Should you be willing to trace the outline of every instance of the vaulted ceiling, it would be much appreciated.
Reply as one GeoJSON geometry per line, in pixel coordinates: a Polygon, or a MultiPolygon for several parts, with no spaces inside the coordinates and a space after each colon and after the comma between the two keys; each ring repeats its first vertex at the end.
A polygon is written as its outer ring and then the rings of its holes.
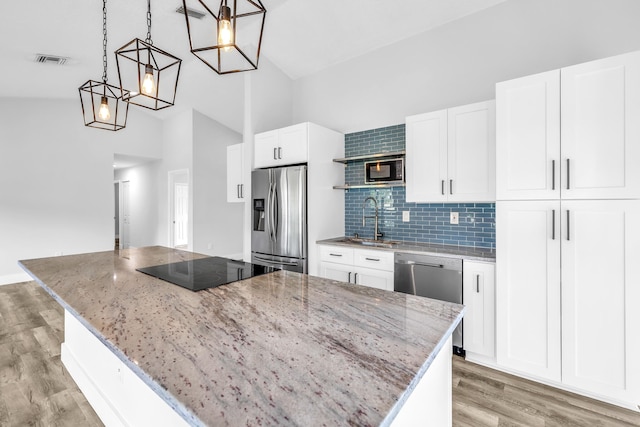
{"type": "MultiPolygon", "coordinates": [[[[406,0],[402,1],[374,0],[261,0],[267,10],[261,59],[266,58],[293,80],[300,78],[492,6],[506,0],[406,0]]],[[[102,80],[102,2],[98,0],[29,0],[0,2],[0,96],[20,97],[71,98],[78,96],[77,88],[88,79],[102,80]],[[34,61],[35,54],[50,54],[70,58],[65,65],[40,64],[34,61]]],[[[154,45],[181,58],[183,66],[177,101],[181,107],[196,107],[207,115],[207,108],[216,108],[216,102],[203,96],[203,89],[222,92],[241,81],[240,75],[218,76],[190,53],[184,16],[175,11],[183,2],[179,0],[152,1],[152,33],[154,45]]],[[[146,0],[108,0],[108,52],[112,52],[136,37],[144,40],[146,33],[146,0]]],[[[109,83],[117,84],[114,55],[109,54],[109,83]]]]}

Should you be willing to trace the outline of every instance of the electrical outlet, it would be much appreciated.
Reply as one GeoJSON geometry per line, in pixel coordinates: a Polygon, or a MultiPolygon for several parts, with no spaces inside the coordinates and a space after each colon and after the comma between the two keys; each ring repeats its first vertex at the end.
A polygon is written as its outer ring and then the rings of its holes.
{"type": "Polygon", "coordinates": [[[457,212],[450,212],[450,224],[455,225],[459,224],[459,213],[457,212]]]}
{"type": "Polygon", "coordinates": [[[403,211],[402,214],[402,221],[405,222],[409,222],[410,220],[410,211],[403,211]]]}

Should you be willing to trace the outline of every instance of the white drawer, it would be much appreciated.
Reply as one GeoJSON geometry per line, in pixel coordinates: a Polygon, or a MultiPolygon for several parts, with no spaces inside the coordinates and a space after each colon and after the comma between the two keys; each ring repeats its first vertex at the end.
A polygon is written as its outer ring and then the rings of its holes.
{"type": "Polygon", "coordinates": [[[354,257],[354,250],[353,248],[338,246],[320,245],[320,257],[321,261],[353,265],[354,257]]]}
{"type": "Polygon", "coordinates": [[[358,249],[354,249],[354,265],[356,266],[369,268],[394,272],[394,253],[385,251],[378,250],[358,249]]]}

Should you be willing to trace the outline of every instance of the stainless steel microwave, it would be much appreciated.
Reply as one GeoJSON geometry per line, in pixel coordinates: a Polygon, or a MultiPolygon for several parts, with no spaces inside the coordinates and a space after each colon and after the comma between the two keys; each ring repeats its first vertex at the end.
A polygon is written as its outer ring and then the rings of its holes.
{"type": "Polygon", "coordinates": [[[404,174],[404,158],[395,158],[393,159],[383,159],[375,161],[366,161],[364,165],[365,167],[365,184],[390,183],[402,183],[405,181],[404,174]]]}

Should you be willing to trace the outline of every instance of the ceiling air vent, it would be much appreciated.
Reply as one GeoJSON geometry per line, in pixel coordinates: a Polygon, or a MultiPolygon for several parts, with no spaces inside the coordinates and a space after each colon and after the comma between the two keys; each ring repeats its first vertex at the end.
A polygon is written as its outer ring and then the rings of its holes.
{"type": "Polygon", "coordinates": [[[70,58],[60,56],[41,54],[36,54],[35,58],[35,62],[40,63],[59,65],[64,65],[69,59],[70,58]]]}
{"type": "MultiPolygon", "coordinates": [[[[191,17],[198,19],[202,19],[206,16],[205,13],[203,13],[199,11],[188,8],[186,10],[186,14],[191,17]]],[[[181,6],[176,9],[176,13],[184,14],[185,10],[184,6],[181,6]]]]}

